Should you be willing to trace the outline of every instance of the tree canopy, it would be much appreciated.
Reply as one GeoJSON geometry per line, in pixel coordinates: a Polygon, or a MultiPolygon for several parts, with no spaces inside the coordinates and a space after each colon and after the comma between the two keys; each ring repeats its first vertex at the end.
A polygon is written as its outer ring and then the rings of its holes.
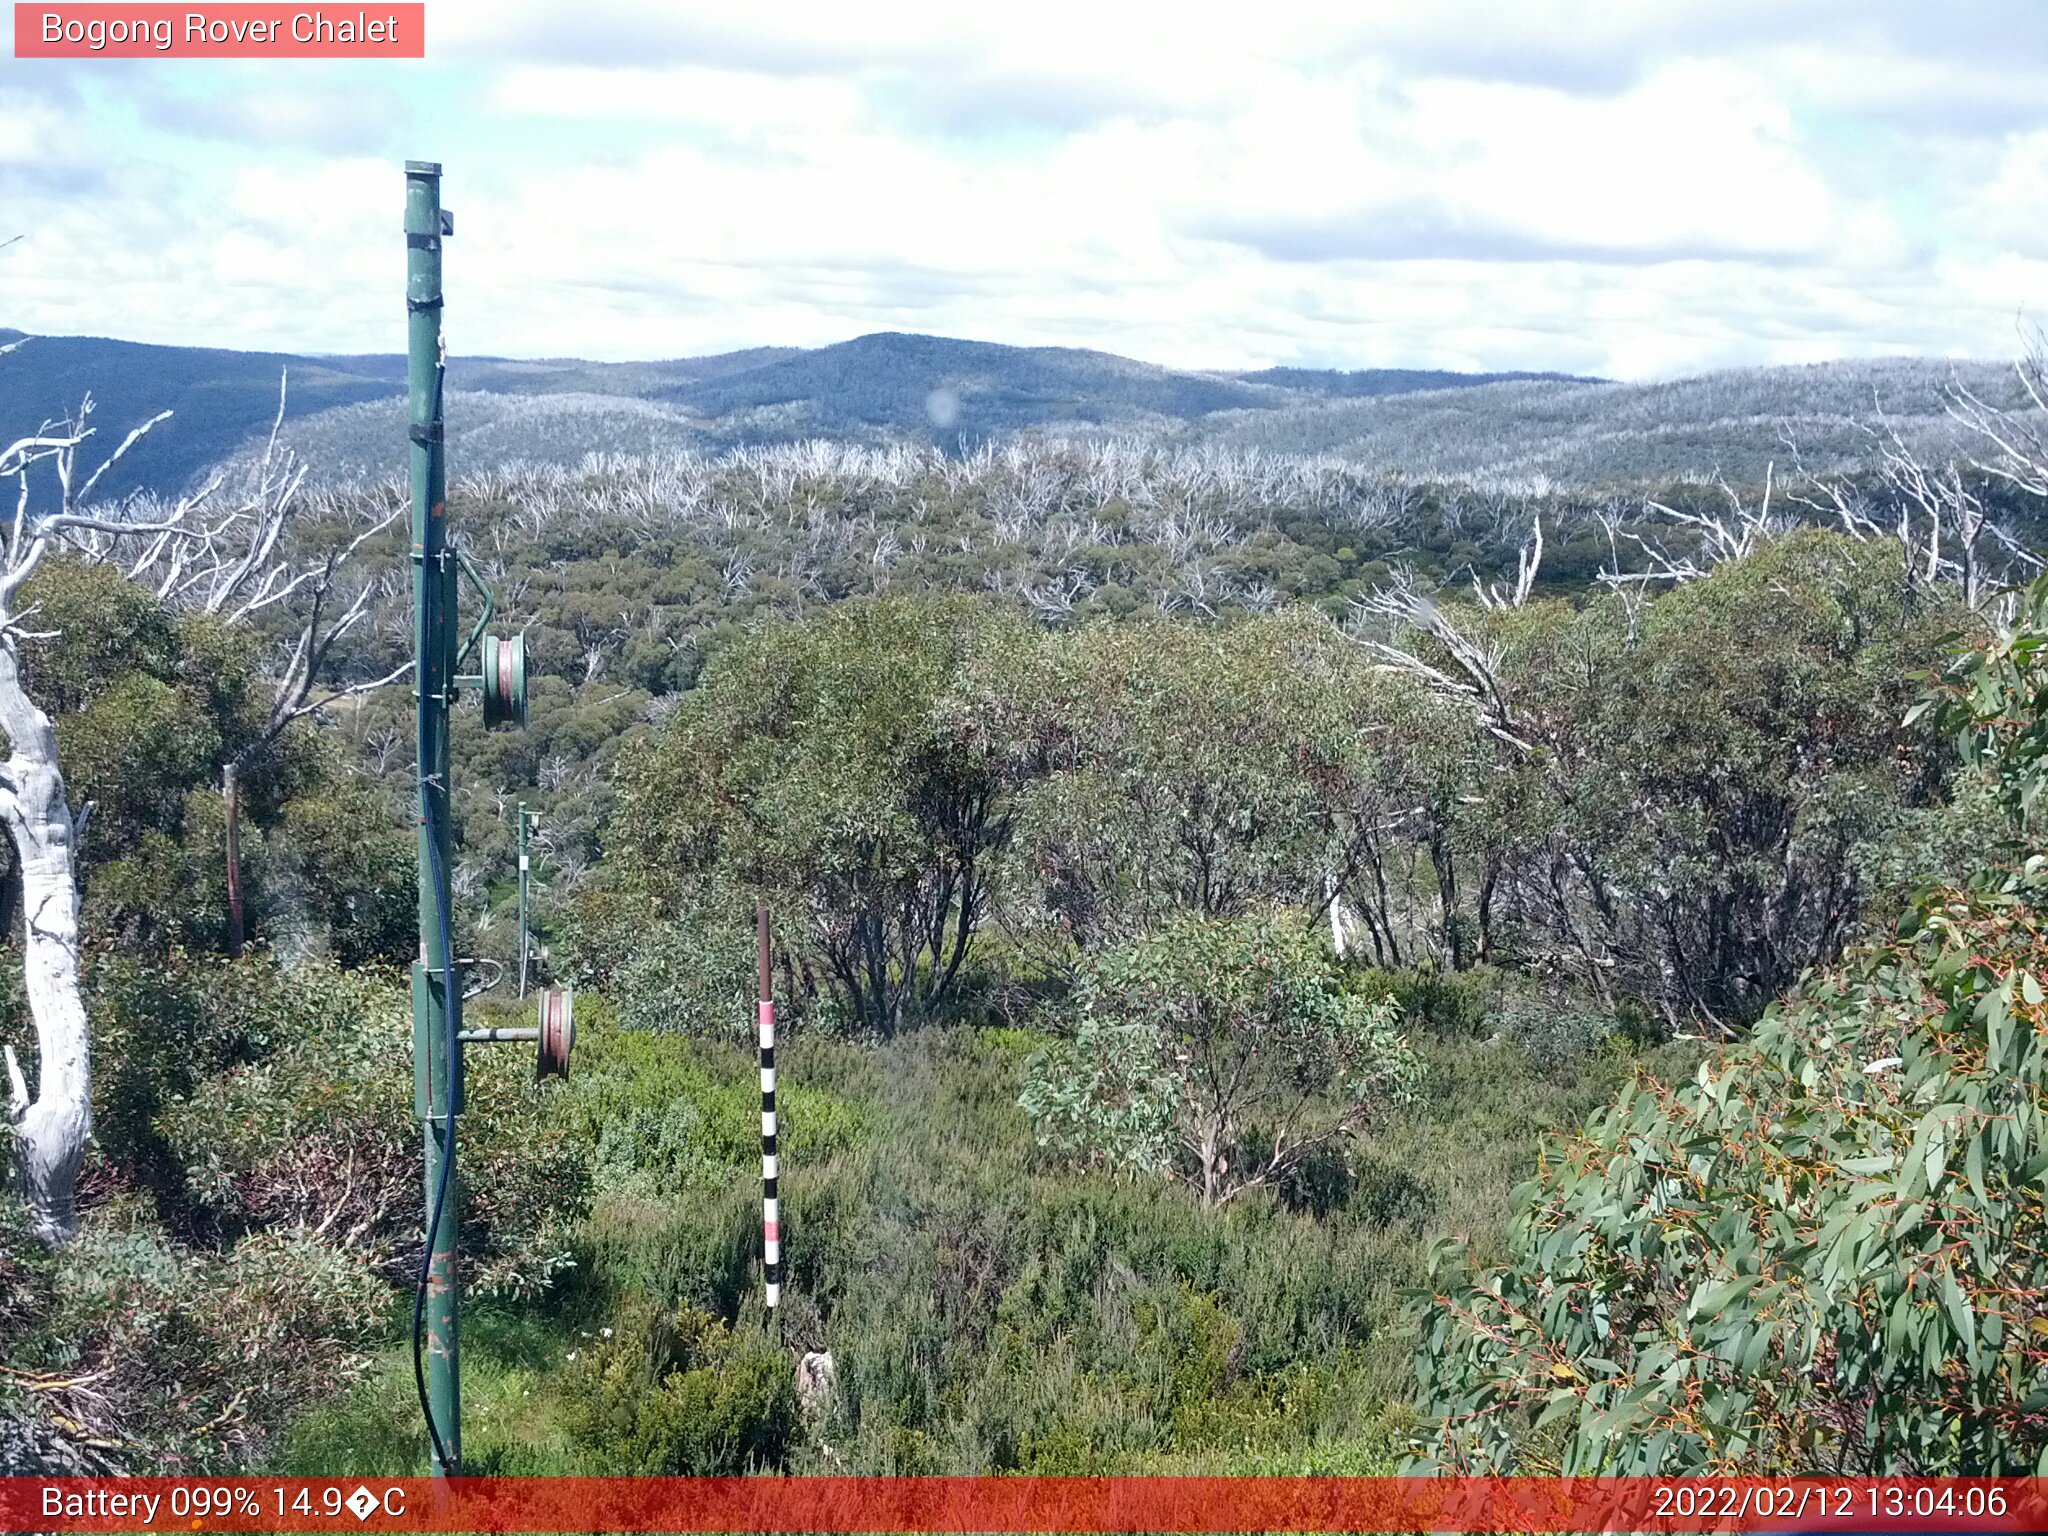
{"type": "Polygon", "coordinates": [[[2048,944],[2038,917],[2048,872],[2029,813],[2046,748],[2030,712],[2044,684],[2042,633],[2048,588],[2034,587],[2013,630],[1965,648],[1928,701],[2012,813],[2003,840],[1990,824],[1975,879],[1921,890],[1890,936],[1813,975],[1683,1087],[1640,1081],[1582,1132],[1557,1141],[1526,1193],[1507,1267],[1475,1274],[1459,1242],[1438,1246],[1419,1363],[1434,1463],[1458,1470],[1671,1473],[1787,1471],[1988,1475],[2048,1471],[2048,1214],[2041,1177],[2047,1172],[2048,944]]]}

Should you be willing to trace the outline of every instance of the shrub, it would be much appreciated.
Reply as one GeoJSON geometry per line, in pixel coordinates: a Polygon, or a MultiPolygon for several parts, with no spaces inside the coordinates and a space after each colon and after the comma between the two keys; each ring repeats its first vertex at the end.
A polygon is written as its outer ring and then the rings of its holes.
{"type": "Polygon", "coordinates": [[[1367,999],[1389,999],[1397,1005],[1399,1016],[1411,1026],[1443,1039],[1477,1038],[1482,1035],[1499,978],[1493,968],[1482,966],[1456,972],[1427,965],[1392,969],[1360,965],[1340,973],[1344,991],[1367,999]]]}
{"type": "Polygon", "coordinates": [[[735,915],[751,915],[744,901],[734,900],[726,913],[700,902],[678,918],[645,927],[619,970],[611,994],[620,999],[620,1021],[629,1028],[748,1042],[755,1037],[758,990],[754,931],[751,923],[735,920],[735,915]]]}
{"type": "Polygon", "coordinates": [[[1557,1146],[1527,1194],[1513,1260],[1503,1272],[1474,1278],[1457,1242],[1439,1245],[1417,1369],[1435,1423],[1424,1447],[1437,1463],[1464,1470],[1985,1474],[2048,1472],[2048,1125],[2040,1111],[2048,1074],[2048,937],[2037,916],[2048,890],[2048,857],[2033,840],[2048,760],[2048,580],[2028,589],[2014,630],[1978,640],[1944,671],[1923,708],[1953,733],[1963,759],[1985,773],[2009,819],[1986,829],[1994,853],[1969,889],[1934,887],[1918,896],[1892,939],[1807,982],[1681,1090],[1639,1083],[1582,1134],[1557,1146]]]}
{"type": "MultiPolygon", "coordinates": [[[[305,1227],[402,1277],[416,1263],[420,1224],[420,1131],[412,1106],[411,1022],[407,1000],[390,977],[312,964],[288,969],[256,958],[220,969],[209,1008],[215,1042],[238,1039],[247,1059],[229,1063],[165,1108],[156,1122],[182,1171],[187,1199],[227,1231],[305,1227]]],[[[464,1253],[476,1262],[468,1283],[480,1290],[530,1294],[570,1261],[569,1224],[580,1211],[587,1177],[584,1151],[566,1129],[544,1112],[526,1052],[479,1046],[468,1053],[463,1125],[467,1166],[489,1171],[464,1180],[464,1253]]]]}
{"type": "Polygon", "coordinates": [[[93,1380],[84,1423],[73,1419],[81,1438],[114,1448],[131,1470],[227,1470],[260,1456],[289,1418],[322,1395],[342,1391],[368,1367],[368,1346],[383,1333],[392,1312],[391,1293],[359,1256],[337,1250],[303,1229],[251,1234],[222,1254],[177,1249],[133,1207],[103,1207],[59,1257],[47,1354],[21,1363],[50,1369],[64,1364],[93,1380]]]}
{"type": "Polygon", "coordinates": [[[571,1432],[602,1469],[616,1475],[658,1476],[731,1475],[783,1466],[800,1423],[791,1364],[782,1350],[764,1336],[737,1333],[721,1320],[691,1309],[665,1313],[641,1303],[620,1314],[607,1337],[581,1355],[564,1389],[571,1432]]]}
{"type": "MultiPolygon", "coordinates": [[[[744,1168],[757,1168],[760,1151],[760,1096],[751,1053],[625,1026],[601,997],[578,997],[579,1032],[576,1071],[549,1111],[549,1122],[590,1149],[594,1181],[601,1190],[650,1198],[685,1189],[722,1187],[744,1168]]],[[[857,1105],[796,1079],[783,1085],[778,1103],[785,1153],[804,1163],[816,1162],[856,1143],[866,1122],[857,1105]]]]}
{"type": "Polygon", "coordinates": [[[1490,1016],[1502,1041],[1523,1049],[1537,1070],[1552,1076],[1580,1074],[1590,1058],[1604,1051],[1626,1053],[1643,1042],[1648,1017],[1634,1004],[1626,1012],[1610,1009],[1593,1000],[1561,994],[1524,991],[1509,995],[1490,1016]]]}
{"type": "Polygon", "coordinates": [[[1528,1196],[1512,1264],[1493,1276],[1470,1276],[1455,1242],[1439,1246],[1419,1368],[1436,1424],[1429,1454],[1456,1469],[1652,1473],[1811,1470],[1934,1474],[2048,1471],[2048,1349],[2040,1336],[2048,1289],[2048,1224],[2039,1182],[2048,1148],[2037,1100],[2048,1080],[2048,943],[2030,915],[2048,884],[2037,872],[2024,887],[1997,897],[1950,892],[1928,900],[1924,930],[1811,982],[1681,1091],[1645,1082],[1551,1155],[1528,1196]]]}
{"type": "Polygon", "coordinates": [[[282,850],[276,905],[302,928],[311,926],[338,964],[347,967],[403,963],[416,952],[418,890],[415,840],[403,800],[374,784],[365,773],[342,763],[323,764],[326,779],[316,793],[300,795],[288,803],[276,839],[282,850]]]}
{"type": "Polygon", "coordinates": [[[1395,1007],[1340,991],[1331,964],[1298,926],[1278,917],[1223,919],[1178,918],[1153,936],[1089,961],[1075,993],[1079,1016],[1074,1038],[1035,1055],[1021,1104],[1039,1124],[1041,1141],[1142,1172],[1178,1172],[1213,1205],[1284,1179],[1318,1148],[1341,1141],[1377,1111],[1410,1095],[1416,1062],[1394,1027],[1395,1007]]]}

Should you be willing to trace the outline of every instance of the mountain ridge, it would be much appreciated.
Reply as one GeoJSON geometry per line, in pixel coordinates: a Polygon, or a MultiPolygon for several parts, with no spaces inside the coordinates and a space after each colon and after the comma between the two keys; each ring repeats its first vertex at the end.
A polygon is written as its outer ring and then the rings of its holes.
{"type": "MultiPolygon", "coordinates": [[[[1153,429],[1228,411],[1261,411],[1426,387],[1467,387],[1528,376],[1582,383],[1565,375],[1458,374],[1412,370],[1278,370],[1250,371],[1174,369],[1093,349],[1021,346],[884,330],[815,348],[759,347],[693,357],[621,362],[476,356],[450,358],[449,387],[456,394],[620,398],[670,407],[711,445],[817,436],[892,434],[935,439],[951,446],[1038,426],[1153,429]]],[[[269,427],[284,376],[286,420],[296,422],[334,408],[392,400],[404,392],[403,354],[321,354],[165,345],[91,336],[39,336],[0,327],[0,341],[30,342],[0,360],[0,394],[13,420],[63,419],[91,392],[102,431],[123,430],[166,408],[174,417],[137,446],[109,480],[109,492],[179,489],[269,427]]]]}
{"type": "MultiPolygon", "coordinates": [[[[1944,394],[1953,379],[1992,399],[2013,394],[2009,365],[1911,357],[1726,370],[1641,385],[1546,372],[1463,373],[1415,369],[1175,369],[1089,348],[1032,347],[884,330],[817,348],[755,347],[697,357],[623,362],[483,356],[451,358],[447,412],[451,458],[458,472],[523,462],[575,464],[590,454],[701,452],[818,438],[873,444],[918,443],[950,453],[1021,436],[1124,436],[1167,446],[1333,458],[1409,479],[1454,477],[1500,485],[1630,486],[1719,476],[1758,482],[1794,441],[1811,467],[1836,468],[1867,459],[1876,406],[1913,446],[1937,453],[1952,434],[1944,394]]],[[[285,437],[321,478],[379,477],[403,466],[403,354],[302,354],[174,347],[90,337],[39,337],[0,359],[0,401],[25,429],[69,413],[90,389],[103,433],[120,433],[163,408],[177,413],[125,458],[107,489],[176,491],[263,438],[278,408],[279,374],[288,376],[285,437]]],[[[0,328],[0,344],[24,334],[0,328]]]]}

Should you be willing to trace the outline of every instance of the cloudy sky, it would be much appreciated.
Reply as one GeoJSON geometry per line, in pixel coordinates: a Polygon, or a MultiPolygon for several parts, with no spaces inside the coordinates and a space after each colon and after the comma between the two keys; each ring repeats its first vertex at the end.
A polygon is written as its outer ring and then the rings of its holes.
{"type": "Polygon", "coordinates": [[[429,0],[425,62],[57,61],[0,59],[0,241],[0,326],[290,351],[393,351],[402,345],[401,159],[441,159],[458,230],[448,255],[450,344],[459,352],[628,358],[829,342],[883,328],[1105,349],[1179,366],[1542,368],[1648,379],[1723,366],[1883,354],[2008,356],[2021,321],[2048,313],[2048,5],[2032,0],[1328,0],[882,4],[869,0],[429,0]]]}

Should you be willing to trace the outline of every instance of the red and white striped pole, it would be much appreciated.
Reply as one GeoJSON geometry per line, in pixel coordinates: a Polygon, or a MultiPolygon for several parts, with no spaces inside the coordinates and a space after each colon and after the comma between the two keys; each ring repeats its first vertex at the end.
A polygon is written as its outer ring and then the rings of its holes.
{"type": "Polygon", "coordinates": [[[762,1105],[762,1159],[764,1266],[766,1312],[771,1321],[780,1297],[780,1231],[778,1193],[778,1160],[775,1061],[775,1023],[772,990],[769,911],[764,904],[757,909],[757,939],[759,982],[758,1016],[762,1105]]]}

